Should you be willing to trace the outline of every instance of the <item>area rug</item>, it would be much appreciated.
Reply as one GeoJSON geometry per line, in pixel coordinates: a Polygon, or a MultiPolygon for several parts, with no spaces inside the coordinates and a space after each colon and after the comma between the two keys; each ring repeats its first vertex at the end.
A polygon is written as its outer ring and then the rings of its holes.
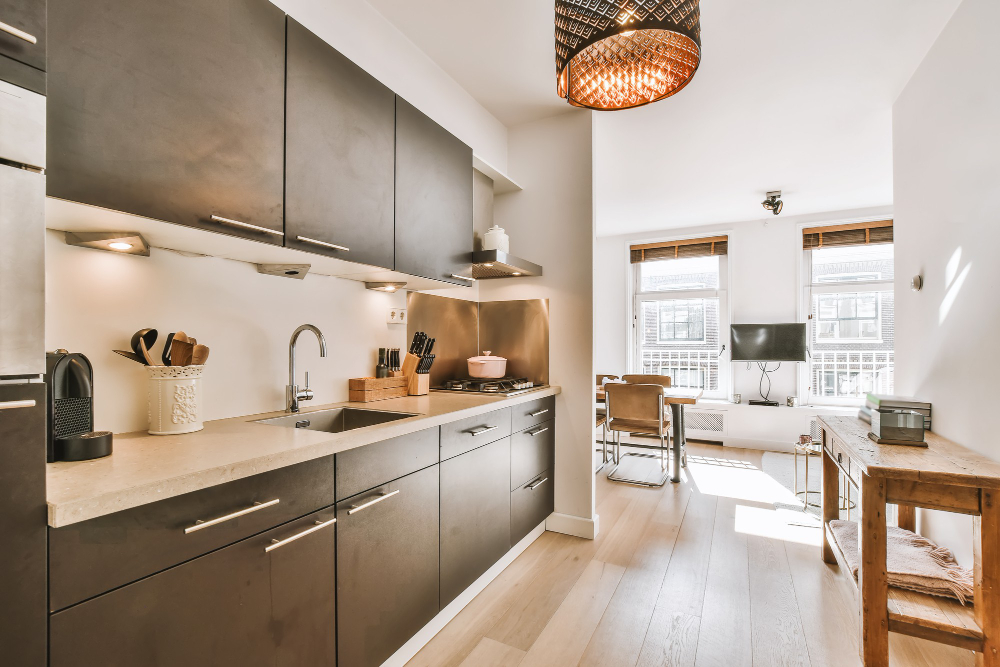
{"type": "MultiPolygon", "coordinates": [[[[970,603],[973,596],[973,571],[960,566],[949,549],[937,545],[924,537],[900,528],[889,526],[887,530],[887,565],[889,585],[936,596],[954,598],[963,604],[970,603]]],[[[858,523],[851,521],[835,521],[829,523],[831,531],[853,574],[856,579],[860,565],[860,556],[858,544],[858,523]]]]}
{"type": "MultiPolygon", "coordinates": [[[[762,471],[791,492],[794,488],[794,456],[790,454],[773,452],[765,452],[762,457],[762,471]]],[[[809,473],[808,488],[811,502],[819,504],[821,497],[821,457],[813,457],[809,465],[809,473]]],[[[805,510],[816,517],[821,514],[820,508],[804,507],[804,495],[797,497],[795,504],[780,504],[779,509],[794,509],[805,510]]],[[[806,490],[806,477],[805,456],[798,456],[798,491],[806,490]]]]}

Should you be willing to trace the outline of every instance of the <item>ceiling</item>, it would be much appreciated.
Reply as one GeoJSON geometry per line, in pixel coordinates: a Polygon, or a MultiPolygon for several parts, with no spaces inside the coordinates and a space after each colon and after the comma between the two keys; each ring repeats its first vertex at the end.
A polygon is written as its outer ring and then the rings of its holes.
{"type": "MultiPolygon", "coordinates": [[[[790,0],[702,0],[703,61],[692,83],[675,97],[635,110],[597,113],[595,123],[595,208],[599,235],[642,232],[695,225],[760,219],[765,213],[760,204],[766,191],[782,189],[786,203],[783,215],[803,215],[892,204],[891,105],[961,0],[840,0],[833,2],[790,0]]],[[[553,0],[367,0],[508,127],[564,112],[569,107],[555,95],[553,0]]]]}

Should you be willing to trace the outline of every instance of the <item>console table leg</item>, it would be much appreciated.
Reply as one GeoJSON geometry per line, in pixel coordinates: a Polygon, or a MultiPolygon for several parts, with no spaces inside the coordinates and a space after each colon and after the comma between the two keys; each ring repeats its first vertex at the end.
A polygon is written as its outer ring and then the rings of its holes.
{"type": "Polygon", "coordinates": [[[897,505],[898,515],[898,519],[897,523],[900,528],[914,532],[916,531],[916,507],[910,505],[900,504],[897,505]]]}
{"type": "Polygon", "coordinates": [[[839,519],[839,493],[840,479],[838,467],[824,446],[822,457],[822,515],[824,528],[823,545],[823,560],[829,564],[836,564],[837,560],[825,528],[828,522],[839,519]]]}
{"type": "Polygon", "coordinates": [[[859,545],[861,562],[858,578],[859,582],[860,626],[860,654],[865,667],[888,667],[888,605],[887,559],[886,491],[884,478],[862,475],[860,497],[859,545]]]}
{"type": "Polygon", "coordinates": [[[976,653],[976,667],[1000,667],[1000,494],[983,488],[981,498],[981,515],[974,517],[974,609],[975,619],[985,634],[984,653],[976,653]]]}

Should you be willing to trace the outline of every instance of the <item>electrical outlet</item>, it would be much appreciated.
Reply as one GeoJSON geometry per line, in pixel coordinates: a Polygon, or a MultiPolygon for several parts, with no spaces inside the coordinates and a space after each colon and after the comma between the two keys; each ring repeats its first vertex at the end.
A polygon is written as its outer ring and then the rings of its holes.
{"type": "Polygon", "coordinates": [[[407,321],[407,310],[404,308],[390,308],[387,312],[387,323],[392,324],[405,324],[407,321]]]}

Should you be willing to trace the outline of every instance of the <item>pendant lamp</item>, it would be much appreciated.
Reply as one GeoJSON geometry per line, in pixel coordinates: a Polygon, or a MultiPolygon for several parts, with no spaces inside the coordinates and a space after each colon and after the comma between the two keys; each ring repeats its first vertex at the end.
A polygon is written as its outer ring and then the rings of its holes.
{"type": "Polygon", "coordinates": [[[555,0],[557,90],[559,95],[575,106],[599,110],[621,110],[649,104],[677,93],[691,81],[701,62],[700,0],[555,0]]]}

